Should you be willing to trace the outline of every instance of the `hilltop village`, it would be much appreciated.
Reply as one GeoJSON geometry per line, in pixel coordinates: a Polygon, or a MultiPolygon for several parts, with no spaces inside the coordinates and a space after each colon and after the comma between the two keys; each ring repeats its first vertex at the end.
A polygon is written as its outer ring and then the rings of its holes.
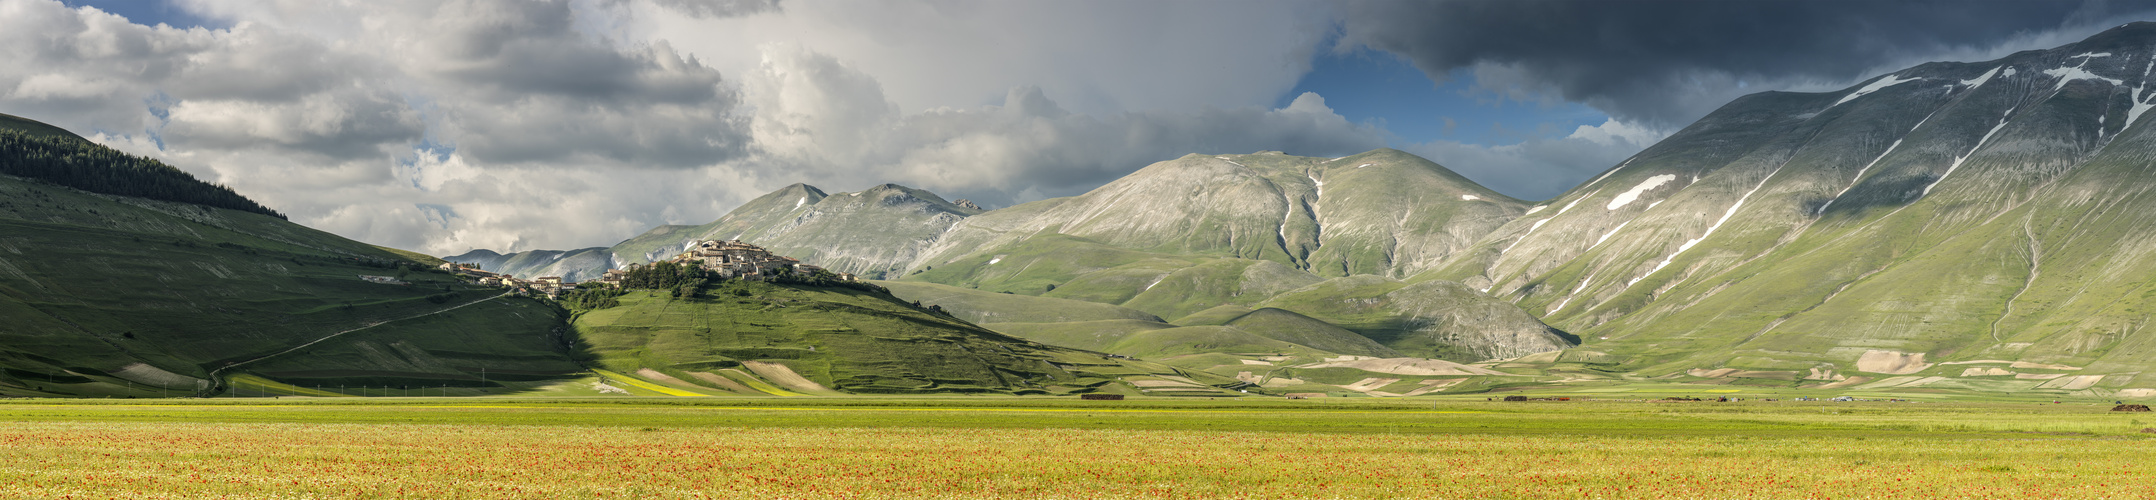
{"type": "MultiPolygon", "coordinates": [[[[668,261],[677,265],[696,266],[716,273],[722,278],[761,281],[780,274],[811,275],[827,273],[841,281],[850,282],[860,281],[857,276],[847,273],[830,273],[821,267],[801,262],[797,259],[774,254],[763,248],[736,240],[726,241],[710,240],[697,242],[668,261]]],[[[471,264],[445,263],[439,268],[455,274],[476,278],[480,285],[509,287],[519,294],[543,295],[556,300],[564,293],[585,286],[618,287],[628,272],[638,269],[643,264],[631,264],[627,268],[609,270],[599,279],[583,283],[566,282],[559,276],[540,277],[529,280],[482,270],[471,264]]]]}

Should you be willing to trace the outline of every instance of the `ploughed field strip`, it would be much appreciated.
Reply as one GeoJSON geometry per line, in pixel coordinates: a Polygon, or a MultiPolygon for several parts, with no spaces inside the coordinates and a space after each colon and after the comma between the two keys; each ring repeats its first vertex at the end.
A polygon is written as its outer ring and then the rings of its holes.
{"type": "Polygon", "coordinates": [[[2156,495],[2156,470],[2137,459],[2156,435],[2138,430],[2156,419],[2094,403],[1682,402],[1618,401],[1529,402],[1223,401],[1151,398],[1112,402],[1027,398],[849,399],[565,400],[377,400],[150,403],[23,402],[0,407],[0,496],[23,498],[96,497],[721,498],[1580,498],[1863,497],[1867,498],[2140,497],[2156,495]]]}

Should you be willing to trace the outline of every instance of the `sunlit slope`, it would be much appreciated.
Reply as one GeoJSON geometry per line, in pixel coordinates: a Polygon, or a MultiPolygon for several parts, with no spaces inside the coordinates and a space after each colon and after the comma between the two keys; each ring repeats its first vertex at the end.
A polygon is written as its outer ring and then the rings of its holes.
{"type": "MultiPolygon", "coordinates": [[[[422,348],[395,354],[413,362],[478,368],[451,359],[499,346],[533,357],[501,360],[494,369],[538,374],[574,371],[566,356],[543,342],[487,339],[468,346],[439,337],[451,329],[433,321],[391,321],[492,297],[499,291],[472,289],[445,275],[422,271],[397,254],[263,215],[191,205],[94,194],[11,177],[0,177],[0,318],[1,395],[178,396],[208,385],[209,371],[224,364],[280,352],[340,331],[387,321],[369,332],[382,346],[400,342],[422,348]],[[387,285],[361,281],[360,275],[400,276],[411,285],[387,285]]],[[[507,336],[543,336],[560,322],[526,299],[489,301],[440,315],[439,320],[475,322],[507,336]]],[[[309,380],[327,383],[343,377],[423,379],[440,382],[464,376],[453,370],[412,371],[353,356],[305,364],[309,380]]],[[[264,373],[303,369],[263,365],[264,373]]]]}
{"type": "MultiPolygon", "coordinates": [[[[877,394],[976,392],[1018,394],[1063,394],[1098,391],[1133,393],[1141,388],[1125,383],[1178,372],[1162,365],[1109,358],[1103,354],[1051,346],[990,331],[955,318],[933,314],[886,295],[843,288],[823,288],[730,281],[697,297],[679,298],[638,290],[620,298],[620,306],[580,312],[573,324],[601,367],[702,391],[784,395],[822,391],[877,394]],[[777,393],[755,389],[752,383],[762,383],[784,390],[777,393]]],[[[1221,394],[1213,385],[1232,386],[1237,381],[1200,374],[1202,384],[1181,393],[1221,394]]]]}
{"type": "Polygon", "coordinates": [[[1050,323],[1126,319],[1161,322],[1161,318],[1137,310],[1106,304],[1074,300],[1000,293],[922,282],[880,281],[875,284],[887,287],[897,297],[927,305],[940,306],[954,316],[975,323],[1050,323]]]}
{"type": "Polygon", "coordinates": [[[1242,155],[1193,155],[1155,164],[1079,196],[1042,201],[968,217],[911,266],[915,269],[937,267],[1022,245],[1026,240],[1060,233],[1115,248],[1150,253],[1273,261],[1324,276],[1371,274],[1402,277],[1431,268],[1523,211],[1525,204],[1487,190],[1434,163],[1398,151],[1385,149],[1334,159],[1290,156],[1273,152],[1242,155]]]}
{"type": "Polygon", "coordinates": [[[81,139],[80,136],[61,128],[23,117],[0,113],[0,130],[16,130],[37,136],[58,137],[81,139]]]}
{"type": "MultiPolygon", "coordinates": [[[[1231,326],[1258,339],[1286,342],[1326,353],[1387,357],[1410,356],[1465,361],[1512,357],[1566,348],[1578,340],[1544,325],[1517,307],[1450,281],[1411,283],[1367,274],[1326,280],[1272,262],[1235,259],[1190,259],[1201,264],[1181,264],[1176,257],[1155,256],[1134,259],[1131,263],[1072,277],[1069,282],[1037,297],[918,282],[890,282],[895,295],[941,306],[995,329],[1043,341],[1138,356],[1155,356],[1166,352],[1158,341],[1118,346],[1121,338],[1150,329],[1107,320],[1132,320],[1160,323],[1162,317],[1182,326],[1231,326]],[[1138,290],[1122,307],[1068,299],[1103,297],[1090,289],[1117,282],[1138,290]]],[[[1008,254],[1009,268],[1061,268],[1053,253],[1039,260],[1008,254]]],[[[1203,345],[1229,345],[1216,339],[1203,345]]],[[[1263,342],[1241,342],[1246,348],[1263,342]]]]}
{"type": "Polygon", "coordinates": [[[2143,332],[2156,290],[2149,281],[2156,200],[2149,199],[2156,137],[2145,122],[2156,25],[2137,22],[2055,50],[2025,52],[1987,63],[1928,63],[1826,94],[1767,93],[1738,100],[1596,179],[1501,228],[1463,259],[1428,277],[1463,280],[1515,301],[1552,324],[1589,338],[1587,347],[1616,354],[1641,374],[1688,373],[1712,377],[1725,367],[1754,378],[1873,384],[1882,388],[2047,389],[2105,391],[2156,388],[2142,373],[2156,364],[2156,340],[2143,332]]]}
{"type": "Polygon", "coordinates": [[[1487,296],[1458,283],[1442,280],[1413,283],[1367,275],[1333,279],[1276,296],[1261,305],[1291,311],[1360,333],[1390,349],[1409,356],[1465,362],[1514,357],[1562,349],[1577,344],[1577,338],[1542,323],[1515,306],[1487,296]]]}
{"type": "MultiPolygon", "coordinates": [[[[1374,275],[1356,275],[1329,280],[1275,261],[1160,254],[1121,249],[1069,235],[1047,235],[1023,240],[1003,250],[978,254],[915,274],[893,290],[901,296],[926,301],[953,293],[930,288],[906,288],[908,282],[950,282],[956,289],[977,288],[976,296],[1003,297],[976,305],[961,301],[958,309],[990,323],[1034,323],[1112,319],[1104,317],[1029,320],[1006,311],[1046,310],[1043,303],[1020,301],[1024,295],[1116,304],[1185,325],[1186,317],[1225,306],[1256,308],[1272,307],[1329,323],[1366,337],[1391,354],[1466,361],[1511,357],[1566,348],[1577,343],[1576,338],[1549,327],[1516,306],[1451,281],[1406,282],[1374,275]]],[[[1025,326],[1028,332],[1059,332],[1055,338],[1100,338],[1073,327],[1025,326]]],[[[1374,351],[1306,345],[1315,349],[1342,354],[1381,355],[1374,351]]]]}
{"type": "MultiPolygon", "coordinates": [[[[1182,324],[1180,318],[1225,305],[1258,310],[1291,293],[1298,296],[1274,307],[1323,322],[1335,322],[1375,343],[1333,352],[1383,352],[1469,361],[1559,349],[1572,344],[1511,304],[1473,293],[1440,297],[1415,290],[1411,301],[1377,297],[1410,285],[1397,280],[1440,267],[1488,232],[1525,212],[1525,204],[1488,190],[1436,164],[1399,151],[1382,149],[1339,158],[1300,157],[1271,152],[1243,155],[1190,155],[1150,166],[1083,195],[1039,201],[976,215],[957,223],[903,280],[1007,293],[1115,304],[1182,324]],[[1499,320],[1486,326],[1461,320],[1499,320]],[[1491,316],[1498,309],[1511,309],[1513,314],[1491,316]],[[1361,293],[1352,299],[1327,293],[1361,293]],[[1517,328],[1522,320],[1535,328],[1517,328]]],[[[1070,332],[1071,339],[1087,337],[1068,328],[1029,326],[1027,332],[1070,332]]],[[[1140,332],[1154,336],[1191,332],[1140,332]]]]}

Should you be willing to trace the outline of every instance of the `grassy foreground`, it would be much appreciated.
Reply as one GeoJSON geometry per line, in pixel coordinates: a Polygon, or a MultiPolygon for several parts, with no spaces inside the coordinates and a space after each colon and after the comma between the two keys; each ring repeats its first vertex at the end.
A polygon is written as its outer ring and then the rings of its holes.
{"type": "Polygon", "coordinates": [[[19,498],[1774,498],[2156,498],[2156,468],[2139,457],[2155,440],[2156,416],[2109,413],[2103,405],[2018,403],[1746,403],[1398,401],[1162,400],[1083,402],[1066,399],[979,397],[791,400],[495,400],[45,401],[0,403],[0,497],[19,498]]]}

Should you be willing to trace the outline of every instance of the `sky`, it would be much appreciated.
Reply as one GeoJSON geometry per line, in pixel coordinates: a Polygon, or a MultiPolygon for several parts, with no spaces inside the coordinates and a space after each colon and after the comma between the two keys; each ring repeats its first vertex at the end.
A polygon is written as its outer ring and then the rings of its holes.
{"type": "Polygon", "coordinates": [[[1428,158],[1500,192],[1529,201],[1555,197],[1741,95],[1764,91],[1826,92],[1926,61],[1987,61],[2016,51],[2060,46],[2125,22],[2156,19],[2152,1],[1634,1],[1610,0],[1400,1],[344,0],[0,0],[0,111],[68,128],[114,148],[164,161],[286,213],[296,222],[358,240],[445,256],[480,248],[509,251],[607,246],[661,224],[702,224],[759,195],[799,182],[838,193],[894,182],[997,207],[1084,192],[1149,164],[1183,155],[1270,151],[1336,157],[1389,146],[1428,158]]]}

